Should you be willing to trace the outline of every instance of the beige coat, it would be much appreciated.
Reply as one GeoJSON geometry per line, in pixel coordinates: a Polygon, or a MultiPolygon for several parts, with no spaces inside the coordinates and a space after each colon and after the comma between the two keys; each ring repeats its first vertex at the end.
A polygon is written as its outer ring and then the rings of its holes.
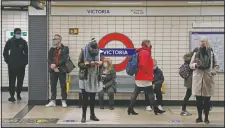
{"type": "Polygon", "coordinates": [[[202,69],[195,68],[196,63],[194,63],[195,58],[196,54],[195,52],[193,55],[190,64],[190,68],[194,70],[193,72],[192,87],[192,95],[197,96],[201,96],[210,97],[214,94],[215,82],[214,77],[216,76],[211,74],[213,71],[213,73],[217,73],[219,69],[219,65],[217,55],[216,57],[215,53],[211,52],[211,59],[214,55],[214,66],[212,60],[211,63],[210,69],[204,70],[200,70],[202,69]]]}

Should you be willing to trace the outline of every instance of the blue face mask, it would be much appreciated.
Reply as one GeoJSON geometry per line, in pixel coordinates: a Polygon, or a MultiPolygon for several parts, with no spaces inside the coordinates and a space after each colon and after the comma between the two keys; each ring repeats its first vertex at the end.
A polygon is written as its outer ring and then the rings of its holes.
{"type": "Polygon", "coordinates": [[[15,34],[15,38],[18,39],[22,38],[21,37],[21,34],[15,34]]]}
{"type": "Polygon", "coordinates": [[[154,66],[153,69],[156,70],[157,68],[157,66],[154,66]]]}

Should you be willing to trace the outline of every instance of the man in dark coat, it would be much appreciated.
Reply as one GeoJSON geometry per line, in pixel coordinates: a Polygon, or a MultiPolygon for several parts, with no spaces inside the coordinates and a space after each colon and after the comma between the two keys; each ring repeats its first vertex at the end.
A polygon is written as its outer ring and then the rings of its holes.
{"type": "Polygon", "coordinates": [[[3,54],[5,62],[6,62],[8,66],[9,82],[9,88],[10,98],[7,100],[13,102],[15,101],[14,94],[15,96],[15,89],[17,93],[17,99],[20,100],[22,99],[20,95],[22,90],[23,83],[25,74],[25,70],[26,66],[28,63],[28,46],[26,41],[22,38],[21,37],[21,29],[19,28],[15,28],[14,31],[14,36],[7,41],[5,45],[3,54]],[[17,87],[15,87],[15,82],[17,78],[17,87]]]}

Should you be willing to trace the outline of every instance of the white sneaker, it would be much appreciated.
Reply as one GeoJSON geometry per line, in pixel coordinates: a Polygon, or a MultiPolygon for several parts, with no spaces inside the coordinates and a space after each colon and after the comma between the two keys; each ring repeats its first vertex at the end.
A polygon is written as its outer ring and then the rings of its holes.
{"type": "Polygon", "coordinates": [[[163,107],[160,105],[157,107],[162,111],[164,111],[163,107]]]}
{"type": "Polygon", "coordinates": [[[49,107],[55,107],[56,105],[55,101],[53,100],[52,100],[46,105],[44,106],[49,107]]]}
{"type": "Polygon", "coordinates": [[[151,106],[147,106],[146,109],[148,111],[152,111],[152,110],[151,106]]]}
{"type": "Polygon", "coordinates": [[[66,101],[64,100],[62,100],[62,107],[66,108],[67,106],[66,101]]]}

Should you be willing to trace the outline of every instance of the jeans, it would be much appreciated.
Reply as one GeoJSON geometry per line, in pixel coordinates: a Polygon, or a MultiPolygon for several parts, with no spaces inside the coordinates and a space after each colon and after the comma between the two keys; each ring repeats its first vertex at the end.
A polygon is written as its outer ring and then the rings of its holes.
{"type": "Polygon", "coordinates": [[[191,88],[187,88],[186,92],[183,103],[182,108],[183,112],[184,111],[186,110],[187,102],[188,102],[190,97],[191,97],[192,93],[192,89],[191,88]]]}
{"type": "Polygon", "coordinates": [[[52,97],[51,95],[51,100],[56,100],[57,92],[57,83],[59,79],[60,82],[61,90],[61,94],[62,100],[66,100],[67,99],[66,84],[66,73],[55,72],[51,72],[50,75],[51,89],[52,97]]]}
{"type": "Polygon", "coordinates": [[[100,106],[103,107],[104,105],[104,93],[107,93],[108,93],[109,99],[109,106],[113,106],[114,104],[114,94],[115,92],[113,87],[109,87],[108,89],[107,87],[107,92],[106,91],[105,89],[104,89],[98,93],[99,101],[100,106]]]}
{"type": "Polygon", "coordinates": [[[141,91],[144,91],[147,95],[148,99],[151,105],[152,103],[153,107],[156,107],[156,105],[154,97],[154,91],[152,86],[142,87],[135,86],[135,89],[132,95],[131,100],[129,107],[129,108],[133,109],[137,96],[139,95],[141,91]]]}

